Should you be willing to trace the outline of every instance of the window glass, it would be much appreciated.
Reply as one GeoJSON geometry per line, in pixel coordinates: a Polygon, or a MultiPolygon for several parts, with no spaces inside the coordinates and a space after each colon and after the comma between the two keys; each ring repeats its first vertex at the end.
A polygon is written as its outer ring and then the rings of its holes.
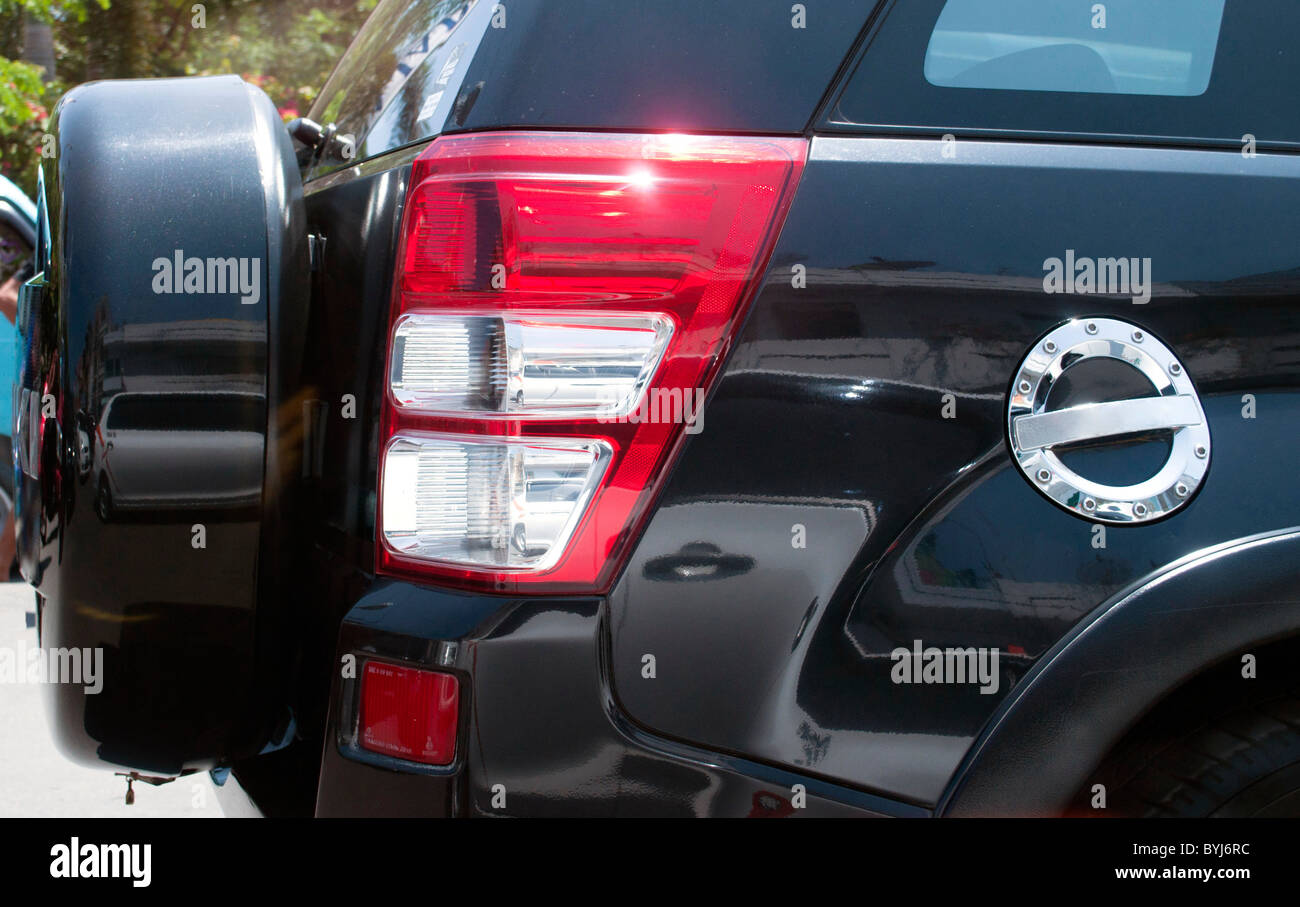
{"type": "Polygon", "coordinates": [[[374,11],[324,87],[308,116],[323,125],[336,124],[339,135],[352,135],[362,150],[362,159],[439,132],[450,100],[442,102],[447,86],[466,53],[462,44],[452,40],[467,16],[482,0],[385,0],[374,11]],[[372,141],[366,141],[373,131],[377,133],[372,141]]]}
{"type": "Polygon", "coordinates": [[[1300,107],[1294,96],[1300,73],[1294,35],[1300,32],[1300,2],[1283,0],[892,0],[882,13],[850,77],[822,125],[830,130],[965,135],[1099,136],[1111,139],[1293,150],[1300,142],[1300,107]]]}
{"type": "Polygon", "coordinates": [[[1072,0],[948,0],[931,35],[924,62],[924,75],[932,85],[964,88],[1196,96],[1208,88],[1225,0],[1111,0],[1093,5],[1072,0]]]}

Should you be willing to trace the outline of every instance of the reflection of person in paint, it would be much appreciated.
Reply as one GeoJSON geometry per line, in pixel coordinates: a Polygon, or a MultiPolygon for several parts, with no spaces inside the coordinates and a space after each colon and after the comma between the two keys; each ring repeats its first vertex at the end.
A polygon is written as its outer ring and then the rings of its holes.
{"type": "Polygon", "coordinates": [[[0,285],[0,314],[5,319],[0,324],[0,374],[0,507],[3,511],[3,523],[0,527],[0,583],[8,579],[16,550],[13,504],[12,447],[12,389],[10,385],[16,372],[16,358],[19,345],[16,324],[18,292],[22,283],[32,275],[30,261],[0,285]]]}

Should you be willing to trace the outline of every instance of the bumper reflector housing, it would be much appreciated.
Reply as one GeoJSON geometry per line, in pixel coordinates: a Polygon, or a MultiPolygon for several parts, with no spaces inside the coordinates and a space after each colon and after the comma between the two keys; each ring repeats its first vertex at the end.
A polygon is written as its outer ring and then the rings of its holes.
{"type": "Polygon", "coordinates": [[[455,756],[459,702],[459,684],[456,675],[372,661],[367,661],[362,675],[359,741],[363,749],[397,758],[432,765],[451,765],[455,756]]]}

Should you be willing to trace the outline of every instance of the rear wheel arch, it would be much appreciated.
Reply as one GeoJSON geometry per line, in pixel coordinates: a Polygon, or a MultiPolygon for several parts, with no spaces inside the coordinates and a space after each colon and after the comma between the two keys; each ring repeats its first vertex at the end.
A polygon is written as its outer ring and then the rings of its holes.
{"type": "Polygon", "coordinates": [[[1141,720],[1206,672],[1295,637],[1300,626],[1300,590],[1295,583],[1294,566],[1300,556],[1300,529],[1293,527],[1238,540],[1197,553],[1155,572],[1104,603],[1039,660],[984,727],[941,799],[936,812],[945,815],[1057,815],[1068,810],[1076,793],[1141,720]]]}
{"type": "Polygon", "coordinates": [[[1070,810],[1070,815],[1104,817],[1250,815],[1269,806],[1279,807],[1278,793],[1288,793],[1286,807],[1293,811],[1300,794],[1300,672],[1291,666],[1300,663],[1299,633],[1210,665],[1149,710],[1090,773],[1070,810]],[[1104,786],[1104,809],[1094,806],[1096,785],[1104,786]]]}

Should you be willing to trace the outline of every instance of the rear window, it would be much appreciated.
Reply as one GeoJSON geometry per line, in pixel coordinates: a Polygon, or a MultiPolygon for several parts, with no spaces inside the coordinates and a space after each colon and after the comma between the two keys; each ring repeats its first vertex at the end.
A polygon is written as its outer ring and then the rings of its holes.
{"type": "Polygon", "coordinates": [[[469,35],[480,35],[493,6],[489,0],[385,0],[374,11],[327,82],[309,115],[318,123],[336,125],[340,135],[352,135],[358,144],[358,158],[364,159],[438,133],[460,85],[460,68],[472,56],[469,35]]]}
{"type": "Polygon", "coordinates": [[[1294,87],[1300,83],[1300,57],[1294,39],[1300,28],[1300,3],[1289,0],[990,0],[894,0],[885,11],[825,125],[831,128],[966,134],[1030,133],[1166,140],[1196,144],[1241,144],[1249,134],[1261,148],[1300,145],[1300,106],[1294,102],[1294,87]]]}

